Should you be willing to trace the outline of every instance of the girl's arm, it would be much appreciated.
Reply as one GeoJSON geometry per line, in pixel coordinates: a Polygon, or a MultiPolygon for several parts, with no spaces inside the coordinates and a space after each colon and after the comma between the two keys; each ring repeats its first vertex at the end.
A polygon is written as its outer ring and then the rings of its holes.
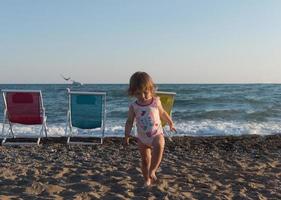
{"type": "Polygon", "coordinates": [[[129,108],[127,122],[126,120],[125,129],[125,135],[124,144],[127,145],[129,144],[129,137],[133,126],[135,115],[132,104],[129,108]]]}
{"type": "Polygon", "coordinates": [[[161,119],[163,120],[167,123],[168,123],[169,126],[171,131],[176,131],[175,126],[174,128],[174,124],[171,118],[168,114],[163,108],[159,97],[157,100],[157,103],[160,116],[161,119]]]}

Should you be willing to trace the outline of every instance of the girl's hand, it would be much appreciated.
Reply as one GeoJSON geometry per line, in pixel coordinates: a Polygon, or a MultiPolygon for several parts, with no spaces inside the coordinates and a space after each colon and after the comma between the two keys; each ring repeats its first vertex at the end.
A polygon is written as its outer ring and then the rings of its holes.
{"type": "Polygon", "coordinates": [[[176,132],[177,134],[176,128],[175,128],[173,123],[171,124],[170,125],[170,131],[176,132]]]}

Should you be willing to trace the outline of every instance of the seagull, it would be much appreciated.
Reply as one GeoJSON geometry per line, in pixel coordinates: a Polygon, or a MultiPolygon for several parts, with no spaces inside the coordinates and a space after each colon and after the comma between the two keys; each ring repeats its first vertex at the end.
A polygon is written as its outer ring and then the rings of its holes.
{"type": "Polygon", "coordinates": [[[61,74],[60,74],[63,79],[67,81],[71,80],[71,77],[67,78],[65,77],[61,74]]]}
{"type": "Polygon", "coordinates": [[[70,78],[72,77],[65,78],[67,77],[64,77],[61,73],[60,75],[63,79],[67,81],[71,81],[73,85],[83,85],[83,84],[72,79],[70,78]]]}

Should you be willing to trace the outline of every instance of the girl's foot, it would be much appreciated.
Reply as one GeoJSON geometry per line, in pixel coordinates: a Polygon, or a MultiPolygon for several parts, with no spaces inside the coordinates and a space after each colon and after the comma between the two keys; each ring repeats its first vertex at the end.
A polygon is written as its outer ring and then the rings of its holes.
{"type": "Polygon", "coordinates": [[[153,182],[154,184],[157,180],[157,175],[156,177],[155,172],[151,172],[150,176],[152,184],[153,182]]]}
{"type": "Polygon", "coordinates": [[[146,187],[150,187],[151,185],[151,179],[150,178],[146,181],[145,182],[144,186],[146,187]]]}

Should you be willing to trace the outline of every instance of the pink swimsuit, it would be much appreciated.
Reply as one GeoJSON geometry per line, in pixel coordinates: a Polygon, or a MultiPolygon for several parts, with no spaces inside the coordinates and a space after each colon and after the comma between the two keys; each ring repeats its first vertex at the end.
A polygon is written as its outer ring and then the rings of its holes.
{"type": "Polygon", "coordinates": [[[156,98],[152,98],[152,100],[150,104],[146,105],[141,105],[136,102],[138,101],[136,101],[131,104],[133,107],[135,114],[137,129],[138,134],[137,135],[138,139],[144,144],[151,146],[153,141],[154,137],[160,134],[163,134],[163,129],[161,123],[157,102],[159,99],[157,96],[156,98]]]}

